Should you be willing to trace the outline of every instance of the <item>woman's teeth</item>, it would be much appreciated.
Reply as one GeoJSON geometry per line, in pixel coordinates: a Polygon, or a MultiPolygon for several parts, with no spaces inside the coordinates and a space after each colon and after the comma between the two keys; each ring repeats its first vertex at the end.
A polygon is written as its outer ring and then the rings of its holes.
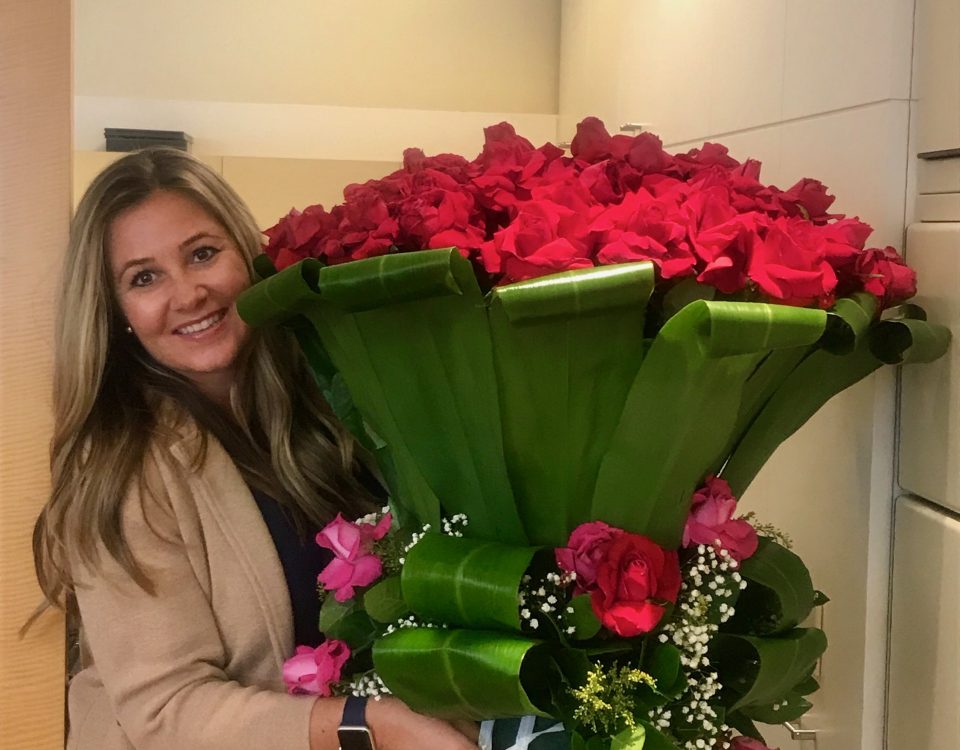
{"type": "Polygon", "coordinates": [[[218,311],[218,312],[196,323],[176,329],[176,333],[181,334],[193,334],[198,333],[207,329],[218,323],[224,318],[224,311],[218,311]]]}

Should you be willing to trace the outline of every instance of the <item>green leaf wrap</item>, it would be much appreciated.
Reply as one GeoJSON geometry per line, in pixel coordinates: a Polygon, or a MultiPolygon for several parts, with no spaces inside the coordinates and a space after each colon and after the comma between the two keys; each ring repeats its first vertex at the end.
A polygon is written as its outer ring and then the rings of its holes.
{"type": "Polygon", "coordinates": [[[373,655],[375,669],[386,685],[413,709],[444,717],[477,720],[531,714],[546,716],[548,707],[535,705],[524,687],[524,671],[533,670],[532,682],[541,679],[537,651],[545,652],[549,648],[544,644],[515,635],[477,630],[422,628],[405,628],[394,632],[374,644],[373,655]]]}
{"type": "Polygon", "coordinates": [[[425,619],[450,625],[487,629],[520,631],[518,596],[521,579],[526,573],[538,548],[509,546],[493,542],[428,533],[407,554],[401,575],[402,590],[405,601],[416,614],[425,619]]]}
{"type": "Polygon", "coordinates": [[[647,302],[654,283],[653,264],[641,263],[576,271],[492,290],[489,314],[504,425],[504,449],[518,508],[532,543],[562,546],[574,527],[592,518],[591,505],[597,470],[620,416],[631,382],[643,359],[645,349],[642,335],[647,302]]]}
{"type": "Polygon", "coordinates": [[[809,572],[802,560],[794,553],[769,538],[761,537],[756,553],[741,563],[740,574],[750,583],[740,595],[735,614],[728,624],[728,629],[737,632],[748,632],[765,635],[779,633],[792,629],[801,623],[815,606],[816,597],[809,572]]]}
{"type": "Polygon", "coordinates": [[[665,323],[644,360],[631,387],[618,424],[602,462],[594,492],[591,517],[604,519],[610,525],[645,534],[666,548],[677,548],[694,490],[730,440],[737,418],[744,384],[762,357],[771,349],[813,344],[821,336],[827,319],[823,311],[750,303],[695,301],[665,323]]]}
{"type": "Polygon", "coordinates": [[[723,703],[734,710],[744,707],[764,706],[780,699],[806,678],[827,645],[826,635],[817,628],[798,628],[776,637],[760,637],[722,633],[716,636],[710,646],[710,659],[720,675],[720,682],[724,686],[723,703]]]}
{"type": "Polygon", "coordinates": [[[389,446],[396,473],[395,502],[410,509],[419,521],[439,526],[441,497],[446,512],[468,514],[470,535],[521,544],[526,541],[503,460],[502,431],[490,336],[482,297],[471,266],[455,249],[393,255],[320,269],[318,284],[320,295],[307,312],[366,420],[389,446]]]}

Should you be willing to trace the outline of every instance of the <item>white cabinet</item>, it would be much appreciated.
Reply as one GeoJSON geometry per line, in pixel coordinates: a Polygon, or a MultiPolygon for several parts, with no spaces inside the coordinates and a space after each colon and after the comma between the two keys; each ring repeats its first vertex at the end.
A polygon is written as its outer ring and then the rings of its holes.
{"type": "Polygon", "coordinates": [[[956,750],[960,736],[960,573],[960,520],[914,499],[900,498],[897,509],[895,539],[888,731],[888,750],[956,750]]]}
{"type": "Polygon", "coordinates": [[[955,0],[918,0],[916,24],[916,62],[914,78],[914,96],[918,101],[918,118],[917,149],[920,153],[960,148],[960,3],[955,0]]]}
{"type": "Polygon", "coordinates": [[[930,320],[950,326],[955,339],[946,355],[937,361],[926,365],[904,367],[902,379],[900,446],[900,484],[905,490],[960,512],[960,408],[960,400],[956,391],[960,378],[960,237],[960,222],[914,224],[908,229],[907,260],[918,272],[918,285],[921,291],[916,301],[926,309],[930,320]]]}

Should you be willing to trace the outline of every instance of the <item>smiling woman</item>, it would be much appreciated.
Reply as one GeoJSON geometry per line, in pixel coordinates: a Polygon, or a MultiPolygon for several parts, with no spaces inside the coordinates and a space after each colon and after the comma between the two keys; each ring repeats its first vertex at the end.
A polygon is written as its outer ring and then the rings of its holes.
{"type": "MultiPolygon", "coordinates": [[[[339,717],[363,721],[363,708],[343,699],[285,695],[282,667],[298,642],[318,644],[316,576],[324,563],[310,537],[339,512],[354,517],[373,508],[372,481],[342,427],[332,418],[288,332],[250,332],[237,316],[234,299],[252,283],[251,259],[259,252],[261,237],[245,205],[219,175],[185,153],[169,149],[151,149],[121,158],[95,179],[77,208],[66,257],[57,313],[51,495],[34,529],[34,551],[39,581],[50,605],[77,606],[82,622],[82,668],[69,685],[70,747],[82,750],[197,748],[209,750],[278,747],[323,750],[336,747],[339,717]]],[[[464,750],[472,744],[450,724],[416,714],[399,701],[383,700],[367,711],[368,726],[386,750],[420,747],[424,735],[441,750],[464,750]]]]}
{"type": "Polygon", "coordinates": [[[250,285],[250,276],[240,251],[225,229],[194,202],[175,192],[160,191],[116,217],[110,229],[108,254],[117,301],[131,331],[154,360],[193,381],[208,398],[224,406],[228,405],[230,387],[235,380],[237,360],[251,335],[231,304],[238,294],[250,285]]]}

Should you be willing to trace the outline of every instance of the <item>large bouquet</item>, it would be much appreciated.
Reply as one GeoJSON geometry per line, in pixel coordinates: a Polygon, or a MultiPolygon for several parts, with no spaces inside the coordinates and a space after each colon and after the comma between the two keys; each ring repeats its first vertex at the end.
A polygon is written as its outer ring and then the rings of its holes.
{"type": "Polygon", "coordinates": [[[926,361],[943,354],[947,330],[927,323],[918,307],[900,304],[915,292],[914,275],[892,248],[866,248],[867,224],[827,212],[833,198],[813,179],[784,191],[760,183],[758,162],[739,163],[715,143],[682,155],[668,155],[653,135],[610,137],[595,118],[579,125],[570,156],[550,143],[536,149],[505,123],[487,130],[486,146],[474,161],[407,150],[403,168],[382,179],[346,188],[344,205],[293,212],[270,230],[260,281],[239,300],[240,313],[254,325],[282,323],[293,327],[334,410],[378,458],[391,494],[390,509],[355,523],[338,518],[317,537],[335,556],[319,577],[326,594],[319,625],[329,639],[319,650],[301,649],[287,666],[291,690],[393,692],[415,708],[440,716],[513,720],[485,724],[485,743],[499,746],[662,749],[761,748],[760,724],[795,719],[809,709],[814,667],[827,642],[821,631],[800,625],[822,597],[781,533],[734,514],[737,499],[772,452],[828,399],[886,362],[926,361]]]}

